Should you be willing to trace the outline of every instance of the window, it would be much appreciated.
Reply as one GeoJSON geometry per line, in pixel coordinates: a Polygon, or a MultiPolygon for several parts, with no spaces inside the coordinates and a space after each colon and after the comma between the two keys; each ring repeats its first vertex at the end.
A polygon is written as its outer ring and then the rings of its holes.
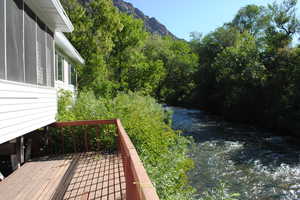
{"type": "Polygon", "coordinates": [[[76,86],[76,71],[74,67],[74,65],[70,64],[69,63],[68,75],[69,79],[69,83],[68,84],[76,86]]]}
{"type": "Polygon", "coordinates": [[[57,63],[56,72],[56,80],[64,81],[64,61],[63,57],[58,54],[56,54],[57,60],[56,65],[57,63]]]}
{"type": "Polygon", "coordinates": [[[4,79],[5,77],[5,44],[5,31],[5,15],[4,17],[5,11],[4,13],[5,7],[4,0],[1,0],[0,3],[0,79],[4,79]]]}
{"type": "Polygon", "coordinates": [[[24,74],[23,51],[23,0],[6,0],[6,37],[7,43],[6,41],[7,59],[7,79],[13,81],[24,82],[24,74]]]}
{"type": "Polygon", "coordinates": [[[55,80],[58,80],[58,55],[55,51],[55,80]]]}
{"type": "Polygon", "coordinates": [[[0,0],[0,79],[4,79],[18,82],[22,82],[41,85],[54,86],[54,34],[50,30],[35,14],[24,2],[24,0],[0,0]]]}
{"type": "Polygon", "coordinates": [[[45,85],[47,84],[46,79],[46,47],[45,49],[46,43],[46,33],[45,35],[46,28],[45,24],[40,20],[38,18],[37,23],[37,64],[37,83],[40,85],[45,85]]]}
{"type": "Polygon", "coordinates": [[[72,84],[72,67],[73,69],[72,64],[69,63],[68,66],[68,84],[72,84]]]}
{"type": "Polygon", "coordinates": [[[71,84],[75,86],[77,86],[77,77],[76,70],[72,65],[71,72],[71,84]]]}
{"type": "Polygon", "coordinates": [[[54,86],[54,71],[53,73],[54,59],[53,40],[54,34],[48,29],[47,28],[46,37],[46,42],[47,40],[46,49],[46,71],[47,85],[50,86],[54,86]]]}
{"type": "Polygon", "coordinates": [[[37,44],[36,31],[37,33],[36,21],[36,17],[35,15],[29,7],[25,5],[24,8],[25,11],[24,16],[24,22],[25,26],[24,29],[25,59],[25,82],[28,83],[37,84],[37,56],[36,52],[37,44]]]}

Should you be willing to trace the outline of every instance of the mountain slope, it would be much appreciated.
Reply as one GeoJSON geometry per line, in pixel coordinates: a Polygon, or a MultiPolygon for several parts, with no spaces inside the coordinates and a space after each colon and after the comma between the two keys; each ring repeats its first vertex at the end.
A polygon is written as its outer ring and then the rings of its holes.
{"type": "MultiPolygon", "coordinates": [[[[112,0],[115,7],[117,7],[121,12],[126,13],[135,17],[135,18],[143,20],[145,25],[146,30],[151,33],[156,34],[163,36],[170,36],[176,39],[179,39],[174,35],[162,24],[155,18],[154,17],[150,17],[146,15],[140,10],[136,8],[130,3],[126,2],[122,0],[112,0]]],[[[79,2],[83,4],[87,4],[93,0],[78,0],[79,2]]]]}
{"type": "Polygon", "coordinates": [[[114,5],[122,12],[132,15],[136,18],[143,20],[147,31],[152,32],[150,33],[157,34],[163,36],[170,36],[174,38],[176,38],[166,27],[153,17],[150,17],[146,15],[140,10],[136,8],[130,3],[126,2],[122,0],[113,0],[114,5]]]}

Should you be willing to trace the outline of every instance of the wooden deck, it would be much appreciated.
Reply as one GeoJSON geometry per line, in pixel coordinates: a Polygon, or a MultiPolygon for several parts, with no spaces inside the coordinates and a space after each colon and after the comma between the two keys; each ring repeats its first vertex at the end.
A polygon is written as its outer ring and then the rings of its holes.
{"type": "Polygon", "coordinates": [[[94,152],[83,153],[54,157],[44,157],[27,163],[2,182],[0,184],[0,200],[37,200],[60,199],[68,200],[83,199],[112,200],[120,200],[125,199],[125,191],[126,187],[122,162],[121,158],[116,154],[102,154],[94,152]]]}
{"type": "Polygon", "coordinates": [[[64,200],[85,199],[96,200],[121,200],[125,199],[125,192],[126,186],[123,168],[122,161],[120,157],[116,154],[107,154],[103,155],[92,152],[81,154],[78,165],[75,171],[75,174],[64,196],[64,200]]]}
{"type": "MultiPolygon", "coordinates": [[[[61,154],[62,156],[46,157],[29,162],[25,164],[2,182],[0,182],[0,200],[71,200],[75,199],[86,200],[90,199],[105,200],[159,200],[157,193],[144,167],[134,146],[119,119],[112,120],[103,120],[83,121],[61,122],[50,125],[58,130],[57,134],[61,137],[57,143],[59,152],[48,151],[61,154]],[[117,153],[113,154],[108,154],[96,152],[91,150],[99,149],[100,143],[100,126],[109,125],[116,127],[116,135],[113,135],[117,141],[117,153]],[[73,144],[73,152],[84,151],[83,153],[65,154],[65,132],[66,128],[73,137],[73,141],[67,144],[73,144]],[[75,139],[73,130],[69,130],[73,127],[82,127],[83,141],[79,141],[79,149],[75,139]],[[97,149],[90,144],[88,134],[92,127],[96,132],[97,149]]],[[[50,144],[52,140],[51,135],[48,136],[50,144]]]]}

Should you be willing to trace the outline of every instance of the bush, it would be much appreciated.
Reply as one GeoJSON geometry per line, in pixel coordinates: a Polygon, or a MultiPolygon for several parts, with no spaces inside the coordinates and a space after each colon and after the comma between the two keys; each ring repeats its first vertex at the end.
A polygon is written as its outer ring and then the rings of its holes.
{"type": "MultiPolygon", "coordinates": [[[[153,98],[142,96],[136,93],[132,93],[126,94],[122,93],[118,95],[113,99],[98,98],[91,92],[81,92],[73,106],[69,107],[64,104],[69,101],[69,97],[65,95],[61,95],[59,103],[65,106],[59,106],[58,121],[83,120],[110,119],[120,118],[125,128],[136,148],[152,181],[156,188],[159,195],[162,200],[182,200],[191,198],[193,190],[188,184],[186,173],[193,165],[193,163],[187,156],[189,141],[178,132],[173,131],[167,123],[170,115],[163,110],[161,105],[157,103],[153,98]]],[[[108,127],[107,131],[111,134],[106,134],[106,138],[100,142],[105,142],[112,149],[114,145],[113,140],[113,135],[108,127]]],[[[90,138],[92,143],[95,142],[95,138],[90,138]]]]}

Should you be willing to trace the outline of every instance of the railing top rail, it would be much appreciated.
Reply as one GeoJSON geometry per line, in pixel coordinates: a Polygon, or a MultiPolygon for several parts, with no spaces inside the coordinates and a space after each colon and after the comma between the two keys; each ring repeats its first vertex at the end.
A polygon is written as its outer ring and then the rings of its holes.
{"type": "Polygon", "coordinates": [[[116,126],[116,121],[117,121],[116,119],[113,119],[109,120],[95,120],[79,121],[62,122],[57,122],[52,124],[52,126],[59,127],[77,126],[90,125],[100,125],[115,124],[116,126]]]}
{"type": "Polygon", "coordinates": [[[143,200],[159,200],[159,198],[153,185],[141,161],[136,150],[129,137],[122,125],[121,121],[118,118],[116,121],[121,142],[124,144],[125,150],[130,156],[134,173],[135,179],[136,179],[136,183],[140,188],[141,195],[143,200]]]}

